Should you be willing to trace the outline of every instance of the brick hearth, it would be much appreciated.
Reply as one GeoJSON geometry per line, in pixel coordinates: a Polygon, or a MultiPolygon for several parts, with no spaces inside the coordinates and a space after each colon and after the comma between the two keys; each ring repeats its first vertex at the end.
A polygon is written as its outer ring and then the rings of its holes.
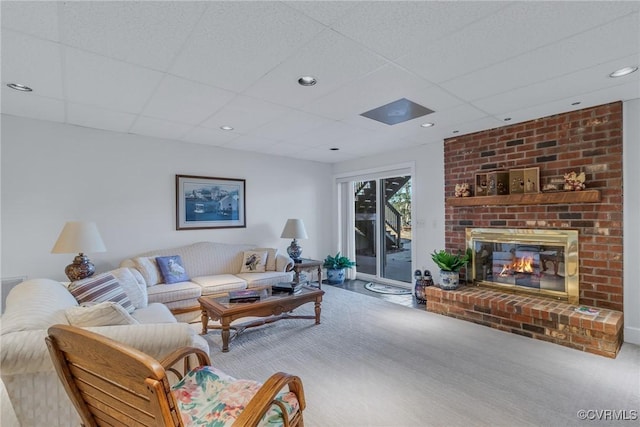
{"type": "Polygon", "coordinates": [[[444,291],[437,287],[433,286],[426,289],[428,311],[461,319],[513,333],[558,344],[580,350],[608,357],[615,358],[620,348],[623,338],[623,314],[618,311],[600,308],[597,316],[583,314],[573,311],[577,306],[550,299],[505,293],[501,291],[473,286],[465,286],[453,291],[444,291]]]}

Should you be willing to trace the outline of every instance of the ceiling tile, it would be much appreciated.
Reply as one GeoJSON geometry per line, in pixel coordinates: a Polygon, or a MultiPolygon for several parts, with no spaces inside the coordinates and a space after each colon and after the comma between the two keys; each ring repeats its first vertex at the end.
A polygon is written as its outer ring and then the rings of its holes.
{"type": "Polygon", "coordinates": [[[224,125],[232,126],[237,132],[247,133],[276,119],[292,111],[291,109],[261,100],[241,95],[239,95],[231,101],[221,110],[217,112],[202,124],[204,127],[217,128],[224,125]]]}
{"type": "Polygon", "coordinates": [[[638,14],[632,14],[611,23],[563,40],[556,44],[538,49],[501,63],[451,80],[441,85],[446,89],[465,100],[475,100],[566,74],[640,51],[640,40],[637,36],[640,27],[638,14]],[[619,37],[625,35],[635,34],[635,37],[619,37]]]}
{"type": "MultiPolygon", "coordinates": [[[[629,80],[635,80],[640,88],[640,73],[635,73],[626,77],[615,79],[608,77],[609,73],[624,66],[635,63],[638,58],[634,56],[630,56],[614,61],[601,64],[597,66],[585,69],[556,78],[531,85],[515,89],[473,102],[477,107],[493,115],[504,115],[523,108],[546,104],[559,99],[573,98],[580,101],[580,94],[593,92],[593,81],[600,81],[598,87],[605,88],[617,86],[625,83],[629,80]]],[[[634,94],[629,94],[624,98],[610,98],[608,103],[619,99],[631,99],[634,94]]]]}
{"type": "Polygon", "coordinates": [[[640,98],[640,82],[637,80],[630,80],[625,83],[615,86],[587,93],[580,93],[579,98],[573,97],[565,98],[510,112],[508,116],[513,118],[509,123],[516,123],[530,120],[530,117],[534,117],[539,118],[595,106],[601,105],[623,99],[635,99],[640,98]],[[580,104],[575,106],[571,104],[579,99],[580,104]]]}
{"type": "Polygon", "coordinates": [[[12,29],[22,33],[50,40],[59,41],[58,13],[58,2],[28,1],[2,1],[0,4],[2,29],[12,29]]]}
{"type": "Polygon", "coordinates": [[[507,2],[386,2],[362,2],[342,19],[332,27],[337,31],[389,59],[394,59],[412,52],[419,51],[422,45],[445,38],[459,29],[487,15],[507,6],[507,2]]]}
{"type": "Polygon", "coordinates": [[[330,120],[315,116],[302,112],[294,110],[278,118],[265,125],[260,127],[248,134],[275,140],[283,140],[296,139],[302,134],[332,122],[330,120]]]}
{"type": "Polygon", "coordinates": [[[247,95],[266,100],[270,100],[290,107],[299,107],[325,94],[335,90],[359,77],[375,70],[385,64],[384,60],[378,56],[371,53],[352,41],[330,30],[326,30],[307,43],[302,49],[272,70],[244,92],[247,95]],[[304,75],[310,75],[318,78],[318,84],[305,88],[297,83],[298,78],[304,75]]]}
{"type": "MultiPolygon", "coordinates": [[[[601,2],[517,2],[469,25],[448,37],[437,42],[427,42],[415,52],[410,52],[396,61],[432,82],[439,83],[497,64],[527,52],[556,42],[609,22],[639,8],[631,2],[610,2],[604,9],[601,2]]],[[[543,61],[544,65],[549,66],[549,61],[543,61]]]]}
{"type": "Polygon", "coordinates": [[[171,73],[190,79],[237,92],[241,92],[296,51],[325,27],[287,6],[276,2],[210,2],[206,11],[171,69],[171,73]]]}
{"type": "Polygon", "coordinates": [[[191,126],[180,123],[176,123],[153,118],[140,116],[132,126],[130,132],[132,133],[164,139],[173,139],[178,140],[185,136],[193,128],[191,126]]]}
{"type": "Polygon", "coordinates": [[[389,64],[348,84],[300,108],[305,111],[338,120],[342,120],[399,99],[405,98],[436,111],[459,105],[462,101],[436,86],[395,65],[389,64]]]}
{"type": "Polygon", "coordinates": [[[164,119],[194,125],[199,124],[216,112],[235,97],[235,93],[169,75],[166,75],[163,79],[144,109],[143,114],[146,116],[164,119]]]}
{"type": "Polygon", "coordinates": [[[110,2],[98,1],[72,1],[61,3],[61,8],[65,25],[61,28],[62,42],[70,46],[94,52],[109,57],[159,70],[165,70],[170,66],[207,6],[205,2],[145,1],[118,2],[115,8],[110,2]]]}
{"type": "Polygon", "coordinates": [[[126,133],[130,128],[136,118],[134,114],[108,110],[96,107],[71,103],[67,103],[67,123],[87,127],[126,133]]]}
{"type": "Polygon", "coordinates": [[[1,108],[2,114],[6,114],[43,120],[58,122],[65,122],[65,115],[64,102],[60,100],[38,96],[32,92],[21,92],[13,90],[3,85],[1,93],[1,108]]]}
{"type": "Polygon", "coordinates": [[[72,48],[66,48],[66,76],[65,83],[68,99],[72,102],[132,113],[139,113],[148,100],[162,78],[161,73],[72,48]]]}
{"type": "Polygon", "coordinates": [[[218,146],[222,146],[238,138],[240,135],[236,133],[217,129],[213,129],[201,127],[195,127],[185,134],[180,139],[188,142],[207,145],[218,146]]]}
{"type": "Polygon", "coordinates": [[[340,19],[352,9],[358,6],[359,2],[345,1],[299,1],[285,1],[284,4],[301,12],[324,25],[331,26],[340,19]]]}
{"type": "Polygon", "coordinates": [[[27,36],[8,30],[3,30],[1,43],[2,47],[2,59],[1,63],[3,83],[19,83],[31,87],[37,95],[63,99],[62,78],[62,68],[60,56],[60,47],[56,43],[27,36]]]}

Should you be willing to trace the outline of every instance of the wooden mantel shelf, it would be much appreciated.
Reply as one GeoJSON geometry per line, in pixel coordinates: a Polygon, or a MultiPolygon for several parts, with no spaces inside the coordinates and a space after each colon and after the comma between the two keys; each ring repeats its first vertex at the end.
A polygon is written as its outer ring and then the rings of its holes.
{"type": "Polygon", "coordinates": [[[446,199],[446,203],[450,206],[458,207],[461,206],[481,206],[504,205],[527,205],[550,204],[590,203],[600,202],[601,196],[599,190],[585,190],[581,191],[566,191],[543,193],[515,194],[492,196],[466,197],[451,197],[446,199]]]}

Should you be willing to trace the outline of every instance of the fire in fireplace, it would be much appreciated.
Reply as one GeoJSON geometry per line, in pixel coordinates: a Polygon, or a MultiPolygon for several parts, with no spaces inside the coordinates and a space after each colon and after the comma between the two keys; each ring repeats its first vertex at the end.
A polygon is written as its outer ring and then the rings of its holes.
{"type": "Polygon", "coordinates": [[[578,253],[578,232],[574,230],[508,229],[490,228],[470,228],[466,230],[468,248],[472,251],[471,276],[475,284],[501,288],[516,292],[543,295],[578,303],[579,296],[578,253]]]}

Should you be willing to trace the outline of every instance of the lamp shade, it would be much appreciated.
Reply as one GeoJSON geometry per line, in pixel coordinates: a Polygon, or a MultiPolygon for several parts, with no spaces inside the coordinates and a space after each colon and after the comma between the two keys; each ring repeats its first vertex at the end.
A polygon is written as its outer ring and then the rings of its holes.
{"type": "Polygon", "coordinates": [[[308,237],[303,221],[300,219],[288,219],[282,232],[281,237],[282,238],[303,239],[307,239],[308,237]]]}
{"type": "Polygon", "coordinates": [[[106,248],[95,223],[89,222],[78,221],[76,222],[67,222],[61,232],[51,252],[54,253],[74,253],[105,252],[106,248]]]}

